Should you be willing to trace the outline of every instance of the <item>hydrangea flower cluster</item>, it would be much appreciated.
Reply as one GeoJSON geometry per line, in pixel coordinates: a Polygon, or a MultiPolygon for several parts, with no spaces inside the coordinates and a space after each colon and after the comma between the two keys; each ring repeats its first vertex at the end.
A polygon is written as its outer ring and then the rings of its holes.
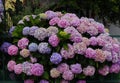
{"type": "Polygon", "coordinates": [[[14,40],[15,38],[15,44],[11,45],[7,44],[8,45],[2,45],[3,48],[10,56],[16,58],[9,61],[7,67],[10,72],[14,71],[16,74],[20,74],[24,73],[28,78],[29,79],[24,78],[24,83],[51,83],[55,82],[66,83],[86,83],[86,81],[82,79],[84,78],[93,76],[97,74],[104,76],[105,76],[112,73],[119,73],[120,71],[120,43],[115,39],[109,36],[109,33],[106,32],[103,24],[95,21],[94,19],[83,17],[79,18],[79,17],[72,13],[69,13],[63,14],[60,12],[49,11],[51,10],[44,12],[38,15],[25,16],[22,20],[21,19],[12,34],[13,38],[14,40]],[[33,76],[37,78],[38,77],[39,77],[39,81],[31,77],[33,76]],[[21,36],[15,34],[19,34],[20,32],[22,36],[21,36]],[[17,26],[21,29],[21,33],[20,31],[17,26]],[[78,80],[75,79],[80,79],[78,80]]]}

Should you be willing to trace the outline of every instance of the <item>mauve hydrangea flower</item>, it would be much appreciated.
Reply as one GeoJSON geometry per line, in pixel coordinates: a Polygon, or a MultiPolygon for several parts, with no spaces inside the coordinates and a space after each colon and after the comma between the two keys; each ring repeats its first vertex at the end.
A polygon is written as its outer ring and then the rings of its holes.
{"type": "Polygon", "coordinates": [[[118,53],[119,51],[120,53],[120,45],[118,44],[113,44],[113,46],[112,50],[118,53]]]}
{"type": "Polygon", "coordinates": [[[87,33],[88,33],[92,36],[99,34],[98,33],[98,31],[95,27],[91,26],[90,26],[87,31],[87,33]]]}
{"type": "Polygon", "coordinates": [[[45,80],[40,80],[40,82],[38,83],[49,83],[49,81],[45,80]]]}
{"type": "Polygon", "coordinates": [[[119,60],[118,55],[119,54],[113,51],[112,52],[112,63],[117,63],[119,60]]]}
{"type": "Polygon", "coordinates": [[[61,80],[60,83],[71,83],[69,81],[65,80],[61,80]]]}
{"type": "Polygon", "coordinates": [[[22,72],[22,64],[16,64],[18,65],[14,65],[14,72],[17,74],[21,74],[22,72]]]}
{"type": "Polygon", "coordinates": [[[84,54],[87,48],[85,43],[81,42],[82,43],[73,43],[73,45],[75,53],[80,54],[84,54]]]}
{"type": "Polygon", "coordinates": [[[112,56],[111,52],[107,51],[104,51],[105,57],[106,55],[106,60],[108,61],[112,61],[112,56]]]}
{"type": "Polygon", "coordinates": [[[94,46],[97,45],[97,38],[96,37],[92,37],[88,40],[90,40],[90,45],[94,46]]]}
{"type": "Polygon", "coordinates": [[[35,30],[34,37],[38,39],[40,41],[42,41],[47,37],[48,33],[47,35],[47,30],[44,28],[39,28],[35,30]]]}
{"type": "Polygon", "coordinates": [[[52,78],[56,78],[60,76],[60,71],[59,71],[55,68],[54,68],[50,70],[50,75],[52,78]]]}
{"type": "Polygon", "coordinates": [[[60,19],[58,23],[58,26],[61,28],[66,28],[70,25],[68,21],[65,19],[60,19]]]}
{"type": "Polygon", "coordinates": [[[80,19],[76,17],[74,17],[70,22],[72,26],[76,26],[75,27],[80,25],[80,19]]]}
{"type": "Polygon", "coordinates": [[[103,46],[103,50],[110,51],[111,51],[113,47],[111,43],[108,43],[103,46]]]}
{"type": "Polygon", "coordinates": [[[20,49],[23,49],[27,47],[29,42],[30,41],[26,38],[23,38],[19,40],[17,44],[20,49]]]}
{"type": "Polygon", "coordinates": [[[105,46],[107,42],[108,41],[106,41],[103,39],[99,37],[97,37],[97,42],[99,46],[105,46]]]}
{"type": "Polygon", "coordinates": [[[51,19],[58,16],[57,15],[57,14],[53,11],[49,10],[44,13],[47,15],[47,19],[51,19]]]}
{"type": "Polygon", "coordinates": [[[47,28],[48,37],[54,34],[57,34],[58,32],[58,28],[54,26],[51,26],[47,28]]]}
{"type": "Polygon", "coordinates": [[[60,18],[56,17],[52,18],[49,22],[49,24],[52,25],[50,26],[55,25],[59,22],[60,18]]]}
{"type": "Polygon", "coordinates": [[[30,51],[27,49],[23,49],[20,51],[20,55],[25,58],[28,58],[26,57],[30,56],[30,51]]]}
{"type": "Polygon", "coordinates": [[[62,57],[66,59],[71,58],[73,58],[75,55],[74,49],[72,45],[70,44],[68,44],[68,49],[66,49],[62,48],[60,52],[62,57]]]}
{"type": "Polygon", "coordinates": [[[1,45],[0,50],[6,53],[8,52],[8,47],[12,45],[12,44],[8,42],[5,42],[1,45]]]}
{"type": "Polygon", "coordinates": [[[70,40],[76,43],[78,43],[82,41],[82,35],[79,33],[73,33],[72,35],[71,33],[70,40]]]}
{"type": "Polygon", "coordinates": [[[65,63],[60,63],[62,64],[58,65],[57,70],[61,71],[59,72],[62,73],[69,70],[69,65],[65,63]]]}
{"type": "Polygon", "coordinates": [[[69,80],[67,81],[73,80],[74,76],[74,74],[69,70],[67,71],[65,71],[62,76],[65,80],[69,80]]]}
{"type": "Polygon", "coordinates": [[[50,56],[50,61],[54,64],[59,64],[62,60],[62,56],[58,53],[52,53],[51,58],[50,56]]]}
{"type": "Polygon", "coordinates": [[[52,35],[50,36],[48,42],[49,40],[50,45],[52,45],[52,47],[57,47],[60,41],[60,39],[56,36],[58,35],[52,35]]]}
{"type": "Polygon", "coordinates": [[[22,33],[24,35],[29,35],[30,27],[24,27],[22,33]]]}
{"type": "Polygon", "coordinates": [[[78,33],[78,31],[73,27],[71,26],[66,28],[65,27],[64,32],[71,34],[78,33]]]}
{"type": "Polygon", "coordinates": [[[89,46],[90,44],[90,40],[87,38],[86,37],[82,37],[82,42],[86,44],[86,46],[89,46]]]}
{"type": "Polygon", "coordinates": [[[95,68],[92,66],[88,66],[85,68],[83,68],[83,72],[85,76],[93,76],[95,72],[95,68]]]}
{"type": "Polygon", "coordinates": [[[34,52],[36,52],[38,48],[38,45],[35,43],[30,43],[28,47],[29,49],[29,51],[34,52]]]}
{"type": "Polygon", "coordinates": [[[34,80],[30,79],[26,79],[28,80],[24,80],[24,83],[34,83],[34,80]]]}
{"type": "Polygon", "coordinates": [[[43,65],[39,64],[40,63],[36,63],[34,64],[33,64],[31,69],[31,73],[36,76],[40,76],[44,73],[44,69],[43,65]]]}
{"type": "Polygon", "coordinates": [[[22,70],[25,74],[30,75],[32,75],[31,70],[33,64],[29,62],[25,61],[27,62],[23,62],[22,65],[22,70]]]}
{"type": "Polygon", "coordinates": [[[99,74],[100,74],[104,76],[108,75],[109,73],[109,66],[105,65],[104,67],[98,70],[99,74]]]}
{"type": "Polygon", "coordinates": [[[48,43],[44,42],[41,42],[38,47],[38,51],[42,54],[50,54],[51,50],[51,49],[52,48],[48,47],[48,43]]]}
{"type": "Polygon", "coordinates": [[[72,73],[79,74],[83,71],[82,70],[81,64],[75,63],[77,64],[73,64],[70,66],[70,70],[71,68],[72,73]]]}
{"type": "Polygon", "coordinates": [[[86,52],[85,53],[85,57],[87,58],[94,59],[96,56],[96,51],[91,48],[87,48],[86,52]]]}
{"type": "Polygon", "coordinates": [[[35,30],[36,30],[40,27],[34,26],[32,26],[29,30],[29,35],[34,36],[35,30]]]}
{"type": "Polygon", "coordinates": [[[17,55],[18,51],[18,47],[14,45],[12,45],[8,47],[8,54],[12,56],[13,55],[17,55]]]}
{"type": "Polygon", "coordinates": [[[84,80],[81,80],[77,81],[77,83],[86,83],[86,81],[84,80]]]}
{"type": "Polygon", "coordinates": [[[120,71],[120,65],[118,64],[112,64],[112,66],[110,68],[110,73],[119,73],[120,71]]]}
{"type": "Polygon", "coordinates": [[[16,62],[12,60],[10,60],[7,65],[7,69],[10,71],[13,71],[14,69],[15,64],[16,66],[16,62]]]}

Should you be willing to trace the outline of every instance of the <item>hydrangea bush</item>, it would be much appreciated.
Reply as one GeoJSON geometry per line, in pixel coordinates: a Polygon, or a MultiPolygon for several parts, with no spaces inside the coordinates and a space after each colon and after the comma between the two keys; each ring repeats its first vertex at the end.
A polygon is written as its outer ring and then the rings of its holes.
{"type": "Polygon", "coordinates": [[[43,83],[86,83],[85,79],[88,77],[93,77],[98,75],[105,76],[112,73],[116,73],[115,74],[120,72],[120,44],[117,39],[111,37],[108,35],[110,34],[105,31],[104,25],[100,23],[95,21],[94,19],[84,17],[78,18],[75,14],[71,13],[66,13],[64,14],[60,12],[56,12],[52,11],[49,10],[44,13],[40,13],[39,15],[28,15],[24,17],[19,21],[17,26],[15,26],[14,30],[12,33],[13,41],[13,45],[11,45],[6,49],[8,53],[11,58],[7,65],[8,70],[20,76],[22,76],[22,79],[25,80],[24,83],[38,83],[36,82],[43,83]]]}

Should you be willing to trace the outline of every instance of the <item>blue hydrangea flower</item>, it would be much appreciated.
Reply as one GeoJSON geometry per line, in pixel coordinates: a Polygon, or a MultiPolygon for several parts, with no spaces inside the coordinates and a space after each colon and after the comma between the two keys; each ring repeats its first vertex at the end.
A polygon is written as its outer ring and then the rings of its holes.
{"type": "Polygon", "coordinates": [[[29,51],[33,52],[37,51],[38,47],[39,46],[35,43],[30,43],[29,47],[28,45],[29,51]]]}
{"type": "Polygon", "coordinates": [[[6,53],[8,52],[8,47],[12,45],[11,43],[5,42],[1,45],[0,50],[6,53]]]}
{"type": "Polygon", "coordinates": [[[53,53],[51,57],[50,56],[50,61],[54,64],[59,64],[62,60],[62,56],[58,53],[53,53]]]}
{"type": "Polygon", "coordinates": [[[24,27],[22,32],[24,36],[25,35],[29,35],[30,28],[28,27],[24,27]]]}

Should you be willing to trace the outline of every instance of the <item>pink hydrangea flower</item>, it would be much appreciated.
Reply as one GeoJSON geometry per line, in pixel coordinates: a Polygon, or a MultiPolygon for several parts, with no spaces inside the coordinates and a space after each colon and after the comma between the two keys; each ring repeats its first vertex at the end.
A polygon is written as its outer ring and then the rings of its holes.
{"type": "Polygon", "coordinates": [[[87,33],[88,33],[92,36],[97,35],[98,34],[98,30],[94,27],[93,26],[89,26],[88,31],[87,29],[87,33]]]}
{"type": "Polygon", "coordinates": [[[16,66],[16,62],[12,60],[10,60],[7,65],[7,67],[9,71],[13,71],[14,69],[15,64],[16,66]]]}
{"type": "Polygon", "coordinates": [[[26,48],[29,42],[30,41],[26,38],[23,38],[19,40],[18,42],[18,46],[21,50],[22,49],[26,48]]]}
{"type": "Polygon", "coordinates": [[[60,39],[56,36],[58,35],[52,35],[51,37],[50,35],[48,42],[49,40],[49,42],[53,47],[57,47],[60,41],[60,39]]]}
{"type": "Polygon", "coordinates": [[[104,33],[105,32],[104,25],[100,23],[96,22],[98,23],[96,23],[97,27],[99,33],[104,33]]]}
{"type": "Polygon", "coordinates": [[[110,68],[110,73],[119,73],[120,71],[120,65],[118,64],[113,64],[110,68]]]}
{"type": "Polygon", "coordinates": [[[80,54],[84,54],[87,48],[85,43],[81,42],[82,43],[73,43],[73,45],[75,53],[80,54]]]}
{"type": "Polygon", "coordinates": [[[113,46],[112,50],[118,53],[119,51],[120,53],[120,45],[118,44],[113,44],[113,46]]]}
{"type": "Polygon", "coordinates": [[[75,27],[80,25],[80,21],[79,18],[75,17],[70,21],[70,22],[72,26],[76,26],[75,27]]]}
{"type": "Polygon", "coordinates": [[[22,72],[22,64],[18,64],[14,66],[14,72],[17,74],[21,74],[22,72]]]}
{"type": "Polygon", "coordinates": [[[78,31],[82,34],[86,32],[87,32],[88,26],[84,23],[80,23],[80,24],[77,28],[78,31]]]}
{"type": "Polygon", "coordinates": [[[55,25],[59,22],[60,18],[56,17],[52,18],[49,22],[50,25],[55,25]]]}
{"type": "Polygon", "coordinates": [[[69,26],[70,25],[68,21],[65,19],[60,19],[59,23],[58,21],[58,26],[61,28],[65,28],[69,26]]]}
{"type": "Polygon", "coordinates": [[[31,69],[31,73],[36,76],[40,76],[44,73],[44,69],[43,65],[39,64],[40,63],[36,63],[34,64],[33,64],[31,69]]]}
{"type": "Polygon", "coordinates": [[[106,60],[106,57],[103,51],[99,49],[96,49],[96,54],[95,61],[98,61],[102,63],[106,60]]]}
{"type": "Polygon", "coordinates": [[[90,58],[94,59],[96,56],[96,51],[91,48],[87,48],[86,53],[85,51],[85,56],[86,58],[90,58]]]}
{"type": "Polygon", "coordinates": [[[75,55],[73,46],[70,44],[68,44],[68,49],[65,50],[63,47],[60,52],[63,58],[68,59],[69,58],[73,58],[75,55]]]}
{"type": "Polygon", "coordinates": [[[57,68],[59,72],[60,71],[62,73],[69,70],[69,65],[65,63],[61,63],[57,68]]]}
{"type": "Polygon", "coordinates": [[[94,46],[97,45],[97,38],[95,37],[91,37],[90,40],[90,45],[94,46]]]}
{"type": "Polygon", "coordinates": [[[106,60],[108,61],[112,61],[112,55],[110,51],[104,51],[105,57],[106,55],[106,60]]]}
{"type": "Polygon", "coordinates": [[[79,33],[72,33],[70,37],[70,40],[76,43],[78,43],[82,41],[82,35],[79,33]]]}
{"type": "Polygon", "coordinates": [[[71,26],[66,28],[65,27],[64,32],[71,34],[78,33],[80,33],[73,27],[71,26]]]}
{"type": "Polygon", "coordinates": [[[34,80],[30,79],[26,79],[28,80],[24,80],[24,83],[34,83],[34,80]]]}
{"type": "Polygon", "coordinates": [[[97,42],[99,46],[106,46],[104,45],[108,42],[98,36],[97,38],[97,42]]]}
{"type": "Polygon", "coordinates": [[[12,56],[13,55],[17,55],[18,51],[18,47],[14,45],[12,45],[8,47],[8,54],[12,56]]]}
{"type": "Polygon", "coordinates": [[[83,71],[84,75],[89,76],[93,76],[95,72],[95,68],[92,66],[88,66],[85,68],[83,68],[83,71]]]}
{"type": "Polygon", "coordinates": [[[107,66],[105,66],[102,68],[98,70],[99,74],[103,75],[104,76],[108,75],[109,73],[109,66],[105,65],[107,66]]]}
{"type": "Polygon", "coordinates": [[[82,37],[82,42],[86,44],[86,46],[89,46],[90,44],[90,40],[87,38],[86,37],[82,37]]]}
{"type": "Polygon", "coordinates": [[[73,80],[74,76],[74,74],[69,70],[67,71],[65,71],[62,76],[65,80],[69,80],[67,81],[73,80]]]}

